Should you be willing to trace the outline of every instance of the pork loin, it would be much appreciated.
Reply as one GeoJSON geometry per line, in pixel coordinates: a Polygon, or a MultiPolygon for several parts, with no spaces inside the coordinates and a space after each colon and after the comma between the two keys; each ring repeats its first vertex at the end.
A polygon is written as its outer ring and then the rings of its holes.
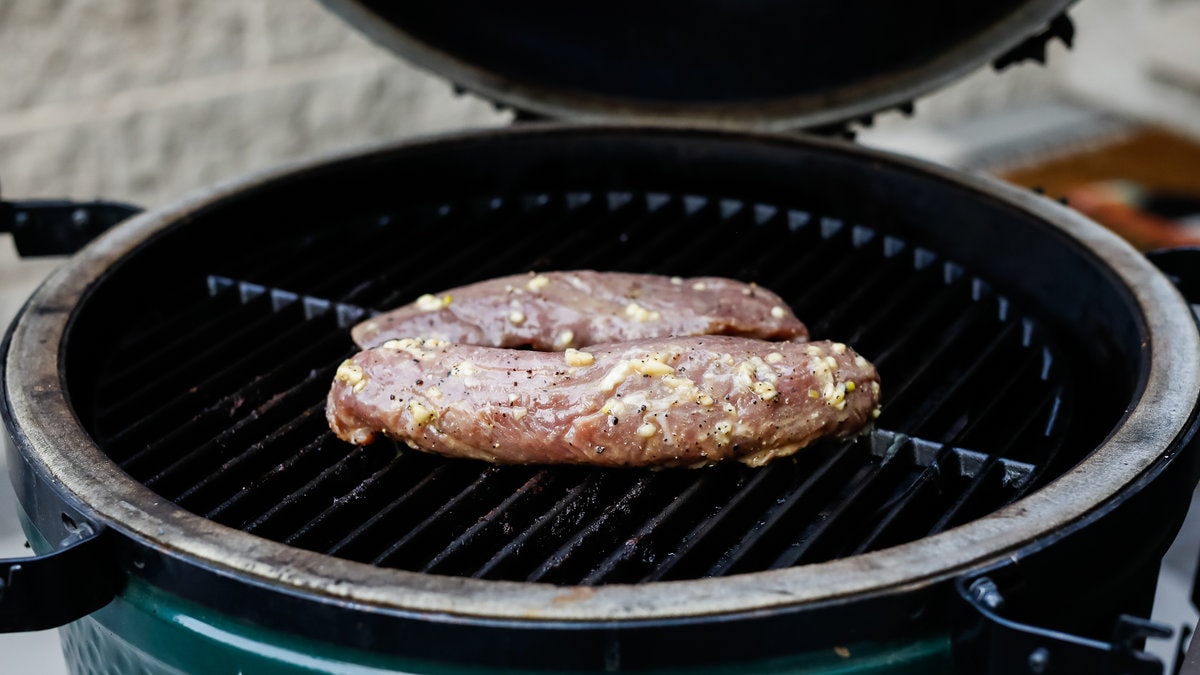
{"type": "Polygon", "coordinates": [[[770,342],[731,335],[648,339],[598,345],[585,351],[543,352],[455,344],[438,339],[396,339],[361,352],[340,364],[328,395],[327,418],[336,435],[353,444],[368,444],[381,433],[421,451],[508,464],[579,464],[603,466],[693,467],[729,459],[756,466],[793,453],[822,437],[845,437],[864,429],[878,413],[879,381],[874,366],[844,344],[832,342],[770,342]]]}
{"type": "Polygon", "coordinates": [[[363,321],[352,328],[351,337],[360,348],[373,347],[392,339],[422,337],[476,345],[556,351],[602,343],[654,337],[715,334],[744,336],[770,340],[804,340],[808,335],[804,325],[778,295],[755,284],[719,277],[680,278],[660,275],[583,270],[520,274],[497,278],[423,296],[406,305],[363,321]]]}

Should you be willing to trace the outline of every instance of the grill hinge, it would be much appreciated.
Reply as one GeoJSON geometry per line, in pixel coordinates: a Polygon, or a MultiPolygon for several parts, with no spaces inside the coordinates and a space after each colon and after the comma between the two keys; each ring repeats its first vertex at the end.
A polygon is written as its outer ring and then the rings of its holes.
{"type": "Polygon", "coordinates": [[[59,627],[101,608],[113,598],[117,589],[117,575],[104,567],[114,559],[108,550],[111,537],[105,527],[85,522],[77,522],[64,515],[64,523],[68,532],[59,549],[44,555],[18,558],[0,559],[0,633],[42,630],[59,627]]]}
{"type": "Polygon", "coordinates": [[[1091,675],[1163,675],[1165,667],[1161,660],[1137,647],[1145,638],[1170,638],[1175,633],[1169,626],[1122,614],[1114,627],[1111,642],[1105,642],[1020,623],[1000,616],[1005,600],[998,586],[990,577],[958,579],[956,586],[962,616],[956,621],[952,641],[956,670],[981,675],[1013,675],[1025,673],[1040,675],[1087,673],[1091,675]]]}
{"type": "Polygon", "coordinates": [[[121,203],[102,201],[80,202],[65,200],[29,200],[25,201],[0,201],[0,233],[11,233],[18,253],[23,257],[71,255],[93,239],[116,224],[140,212],[141,208],[121,203]]]}

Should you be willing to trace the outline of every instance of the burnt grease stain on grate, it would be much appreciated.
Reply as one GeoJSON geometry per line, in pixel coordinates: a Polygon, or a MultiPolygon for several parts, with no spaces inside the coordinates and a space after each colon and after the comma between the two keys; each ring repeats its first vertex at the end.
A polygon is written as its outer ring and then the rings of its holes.
{"type": "Polygon", "coordinates": [[[982,516],[1011,502],[1080,459],[1068,450],[1091,445],[1074,437],[1072,380],[1048,329],[952,262],[874,229],[765,204],[669,193],[576,192],[421,206],[373,219],[307,229],[269,258],[232,251],[219,269],[183,282],[177,304],[130,326],[97,378],[88,424],[110,456],[135,478],[188,510],[232,527],[299,547],[372,564],[437,574],[587,585],[721,576],[819,562],[908,542],[982,516]],[[357,449],[332,437],[324,418],[324,400],[337,363],[354,352],[347,329],[371,312],[407,302],[422,293],[525,270],[585,268],[728,276],[759,282],[784,297],[817,337],[850,343],[879,367],[883,384],[883,413],[872,432],[849,441],[823,442],[761,469],[732,464],[693,470],[630,470],[577,467],[503,467],[427,455],[384,442],[357,449]],[[398,254],[420,230],[422,248],[442,252],[435,258],[398,254]],[[353,265],[329,264],[352,256],[353,265]]]}

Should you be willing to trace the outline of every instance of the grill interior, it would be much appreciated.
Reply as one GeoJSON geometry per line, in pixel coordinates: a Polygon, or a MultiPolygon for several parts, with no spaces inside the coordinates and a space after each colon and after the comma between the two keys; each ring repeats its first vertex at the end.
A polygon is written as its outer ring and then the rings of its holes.
{"type": "Polygon", "coordinates": [[[678,192],[571,190],[398,203],[382,208],[287,218],[256,208],[227,228],[254,242],[253,223],[272,221],[269,242],[243,245],[208,234],[193,263],[157,255],[111,274],[124,280],[87,302],[71,333],[70,394],[82,420],[106,453],[133,477],[164,497],[197,514],[243,531],[318,552],[388,567],[458,576],[587,585],[710,577],[821,562],[914,540],[985,515],[1051,479],[1083,457],[1110,428],[1094,421],[1120,412],[1122,390],[1085,362],[1075,336],[1019,307],[954,262],[888,233],[886,223],[862,225],[780,204],[678,192]],[[382,442],[360,449],[338,441],[326,428],[323,402],[336,366],[354,350],[347,330],[355,321],[423,294],[515,271],[586,268],[735,277],[767,286],[786,299],[814,336],[850,343],[880,368],[884,410],[874,431],[851,441],[823,443],[759,470],[737,465],[656,471],[573,467],[503,467],[431,456],[382,442]]]}

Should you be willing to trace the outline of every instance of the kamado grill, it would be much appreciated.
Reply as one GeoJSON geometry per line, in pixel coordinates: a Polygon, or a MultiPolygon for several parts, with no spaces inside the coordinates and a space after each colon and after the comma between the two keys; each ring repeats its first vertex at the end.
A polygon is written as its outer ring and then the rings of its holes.
{"type": "Polygon", "coordinates": [[[1184,516],[1198,476],[1193,438],[1200,380],[1200,336],[1181,285],[1196,255],[1182,250],[1156,256],[1170,273],[1070,208],[1009,185],[827,138],[770,130],[834,128],[904,102],[980,65],[1038,55],[1052,36],[1070,37],[1065,1],[989,2],[986,10],[952,2],[840,3],[838,8],[722,3],[681,13],[645,6],[562,10],[558,4],[382,3],[329,0],[328,5],[398,52],[539,121],[400,143],[289,166],[229,183],[120,224],[85,247],[38,289],[8,332],[3,352],[4,416],[14,443],[10,463],[34,557],[1,563],[0,621],[8,631],[60,626],[74,672],[450,672],[607,670],[804,673],[1162,673],[1162,664],[1140,648],[1164,628],[1147,621],[1159,565],[1184,516]],[[869,435],[819,445],[760,469],[731,464],[690,471],[497,466],[406,451],[388,442],[357,448],[333,438],[324,419],[325,396],[337,364],[354,352],[348,328],[365,317],[427,293],[513,272],[582,268],[742,278],[779,292],[816,336],[850,343],[880,368],[884,411],[869,435]]]}

